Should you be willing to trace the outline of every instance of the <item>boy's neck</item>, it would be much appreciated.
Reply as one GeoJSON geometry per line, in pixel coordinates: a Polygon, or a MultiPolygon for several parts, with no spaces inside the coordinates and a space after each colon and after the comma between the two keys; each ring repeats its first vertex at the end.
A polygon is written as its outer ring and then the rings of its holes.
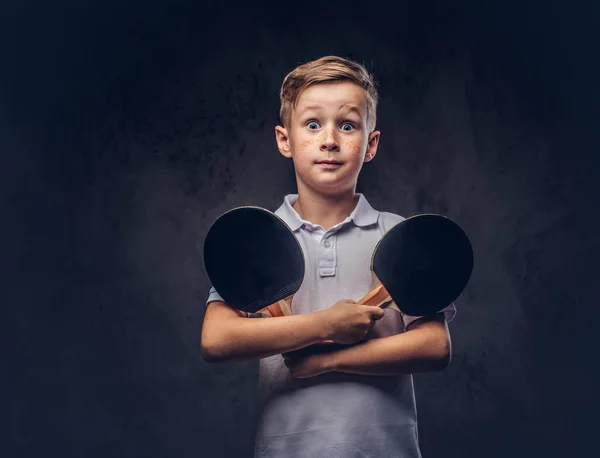
{"type": "Polygon", "coordinates": [[[302,219],[321,226],[326,230],[341,222],[352,213],[358,202],[359,198],[354,191],[349,192],[345,194],[334,196],[326,196],[307,191],[301,192],[299,189],[297,201],[292,206],[302,219]]]}

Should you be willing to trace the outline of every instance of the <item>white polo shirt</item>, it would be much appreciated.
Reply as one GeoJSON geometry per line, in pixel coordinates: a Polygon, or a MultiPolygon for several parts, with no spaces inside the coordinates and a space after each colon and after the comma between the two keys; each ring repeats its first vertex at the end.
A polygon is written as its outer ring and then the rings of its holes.
{"type": "MultiPolygon", "coordinates": [[[[302,380],[293,378],[280,355],[260,359],[259,388],[262,411],[255,444],[255,456],[264,458],[387,457],[421,457],[418,442],[417,419],[412,376],[369,376],[334,372],[302,380]]],[[[291,308],[294,314],[308,313],[326,309],[344,297],[357,301],[370,290],[372,279],[370,264],[373,251],[381,237],[404,218],[396,214],[374,210],[361,193],[354,210],[346,219],[328,230],[302,219],[292,207],[298,196],[294,194],[285,196],[283,203],[275,212],[291,229],[301,245],[305,259],[305,276],[301,287],[294,297],[291,308]]],[[[403,315],[386,307],[384,317],[376,322],[368,338],[391,336],[405,331],[406,325],[418,318],[403,315]]],[[[451,321],[457,311],[453,303],[444,309],[447,322],[451,321]]],[[[211,288],[207,302],[223,299],[211,288]]]]}

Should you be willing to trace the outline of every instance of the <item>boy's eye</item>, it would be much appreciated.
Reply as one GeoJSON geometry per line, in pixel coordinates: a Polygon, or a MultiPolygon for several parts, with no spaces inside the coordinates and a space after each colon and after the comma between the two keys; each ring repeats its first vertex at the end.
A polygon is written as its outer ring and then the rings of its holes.
{"type": "Polygon", "coordinates": [[[351,123],[347,122],[342,125],[342,130],[349,132],[353,130],[354,130],[355,126],[351,123]]]}
{"type": "Polygon", "coordinates": [[[318,128],[320,126],[318,122],[314,121],[310,121],[307,125],[308,128],[312,130],[314,130],[318,128]]]}

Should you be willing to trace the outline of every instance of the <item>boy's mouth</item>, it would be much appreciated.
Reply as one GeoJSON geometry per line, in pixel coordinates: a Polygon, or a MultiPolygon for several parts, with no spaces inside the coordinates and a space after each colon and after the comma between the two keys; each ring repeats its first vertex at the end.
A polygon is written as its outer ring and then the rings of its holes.
{"type": "Polygon", "coordinates": [[[321,169],[326,170],[334,170],[338,168],[343,164],[341,161],[331,160],[319,160],[321,161],[316,161],[316,163],[321,169]]]}

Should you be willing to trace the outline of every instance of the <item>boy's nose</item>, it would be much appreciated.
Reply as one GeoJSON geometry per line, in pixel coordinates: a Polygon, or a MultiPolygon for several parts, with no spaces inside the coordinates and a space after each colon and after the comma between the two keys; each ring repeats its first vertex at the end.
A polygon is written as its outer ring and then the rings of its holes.
{"type": "Polygon", "coordinates": [[[338,148],[338,141],[334,129],[326,129],[324,132],[324,137],[321,146],[321,150],[334,150],[338,148]]]}

